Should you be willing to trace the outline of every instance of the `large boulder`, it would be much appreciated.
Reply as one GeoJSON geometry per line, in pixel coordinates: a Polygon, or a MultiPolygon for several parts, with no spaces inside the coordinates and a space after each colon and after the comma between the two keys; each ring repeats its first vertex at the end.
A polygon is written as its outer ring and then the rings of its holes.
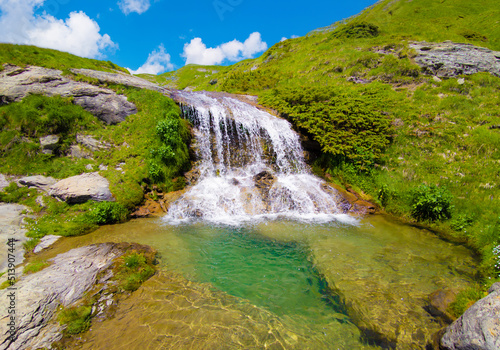
{"type": "Polygon", "coordinates": [[[446,41],[442,43],[414,42],[408,45],[418,53],[414,59],[417,64],[422,67],[425,73],[440,77],[444,77],[448,78],[463,74],[467,75],[482,72],[488,72],[496,76],[500,77],[500,52],[468,44],[454,43],[450,41],[446,41]]]}
{"type": "Polygon", "coordinates": [[[446,329],[445,333],[441,340],[441,348],[444,350],[496,350],[500,349],[500,283],[496,283],[489,289],[489,295],[472,305],[465,313],[446,329]]]}
{"type": "Polygon", "coordinates": [[[62,180],[56,183],[50,188],[49,195],[72,204],[82,203],[89,200],[100,201],[113,201],[114,199],[109,188],[109,183],[107,179],[94,172],[71,177],[62,180]]]}
{"type": "Polygon", "coordinates": [[[62,71],[33,66],[28,66],[23,68],[12,65],[4,65],[4,70],[0,72],[0,105],[19,101],[31,94],[39,94],[49,96],[54,96],[59,95],[65,97],[73,97],[73,103],[81,106],[95,116],[108,124],[115,124],[124,120],[128,115],[137,113],[136,106],[131,102],[129,102],[125,96],[116,94],[114,91],[97,87],[87,83],[74,81],[62,75],[62,71]]]}

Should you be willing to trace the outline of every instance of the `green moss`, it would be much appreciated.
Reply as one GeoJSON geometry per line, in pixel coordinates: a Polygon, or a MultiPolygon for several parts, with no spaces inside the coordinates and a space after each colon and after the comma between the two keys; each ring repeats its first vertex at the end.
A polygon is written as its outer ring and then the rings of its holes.
{"type": "Polygon", "coordinates": [[[23,272],[24,274],[28,274],[35,273],[51,265],[46,261],[44,261],[36,260],[29,263],[24,267],[23,272]]]}
{"type": "Polygon", "coordinates": [[[114,278],[118,281],[120,288],[126,291],[134,291],[138,289],[142,283],[151,277],[155,272],[151,258],[147,258],[144,254],[131,251],[122,257],[116,269],[116,273],[114,278]]]}
{"type": "Polygon", "coordinates": [[[71,335],[78,334],[86,331],[90,328],[91,320],[91,306],[83,305],[79,306],[65,308],[61,307],[58,312],[57,319],[60,325],[62,325],[66,327],[63,333],[71,335]]]}

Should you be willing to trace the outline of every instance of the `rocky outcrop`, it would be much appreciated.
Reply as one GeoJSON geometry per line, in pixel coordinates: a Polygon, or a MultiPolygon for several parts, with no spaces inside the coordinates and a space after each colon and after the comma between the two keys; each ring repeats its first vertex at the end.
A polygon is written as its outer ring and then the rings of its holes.
{"type": "Polygon", "coordinates": [[[9,103],[19,101],[30,94],[39,94],[49,96],[54,96],[59,95],[65,97],[73,97],[73,102],[91,113],[95,116],[108,124],[115,124],[124,120],[129,115],[137,112],[135,105],[127,100],[125,96],[116,94],[114,91],[97,87],[87,83],[79,82],[74,81],[62,75],[60,70],[49,69],[40,67],[28,66],[23,68],[11,65],[4,65],[4,69],[0,74],[0,105],[9,103]]]}
{"type": "Polygon", "coordinates": [[[468,44],[455,43],[448,41],[441,43],[415,42],[408,45],[418,53],[414,59],[417,64],[422,67],[425,73],[439,77],[444,77],[448,78],[463,74],[467,75],[482,72],[488,72],[496,76],[500,77],[500,52],[490,50],[486,48],[478,47],[468,44]]]}
{"type": "Polygon", "coordinates": [[[450,326],[447,329],[441,340],[441,348],[444,350],[495,350],[500,349],[500,283],[496,283],[489,289],[489,295],[474,304],[459,318],[450,326]]]}
{"type": "Polygon", "coordinates": [[[88,173],[71,177],[61,180],[50,187],[49,195],[50,195],[71,204],[83,203],[89,200],[100,201],[115,201],[109,189],[109,181],[95,172],[93,173],[88,173]]]}
{"type": "Polygon", "coordinates": [[[47,135],[49,136],[42,137],[39,139],[42,152],[42,153],[47,154],[52,154],[54,150],[56,150],[59,144],[60,139],[59,136],[55,135],[47,135]]]}
{"type": "Polygon", "coordinates": [[[17,181],[19,185],[24,186],[30,188],[35,188],[42,191],[47,192],[49,191],[51,186],[55,184],[58,180],[55,179],[51,177],[47,177],[40,175],[33,175],[35,176],[31,176],[23,177],[21,178],[17,181]]]}
{"type": "Polygon", "coordinates": [[[158,85],[141,78],[132,75],[128,75],[120,73],[112,73],[87,69],[71,69],[71,72],[75,74],[79,74],[83,75],[99,80],[99,82],[104,83],[122,84],[123,85],[156,91],[162,93],[166,95],[170,95],[170,90],[159,86],[158,85]]]}
{"type": "MultiPolygon", "coordinates": [[[[100,273],[110,268],[116,258],[124,254],[131,245],[126,243],[118,244],[106,243],[77,248],[57,256],[49,261],[51,265],[36,273],[22,276],[15,285],[15,290],[7,289],[0,291],[0,301],[8,300],[9,295],[15,295],[15,317],[12,321],[13,325],[9,326],[10,318],[6,308],[2,308],[0,319],[0,350],[13,350],[47,348],[55,341],[61,339],[63,327],[53,320],[57,309],[60,305],[67,307],[78,301],[96,282],[103,283],[113,277],[112,273],[100,273]],[[102,276],[98,282],[97,276],[102,276]]],[[[140,248],[148,248],[142,246],[134,245],[140,248]]]]}

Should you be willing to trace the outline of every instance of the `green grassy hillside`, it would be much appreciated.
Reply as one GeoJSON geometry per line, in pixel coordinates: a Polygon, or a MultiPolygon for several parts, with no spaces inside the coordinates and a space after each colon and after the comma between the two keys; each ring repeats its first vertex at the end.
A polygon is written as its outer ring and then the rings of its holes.
{"type": "MultiPolygon", "coordinates": [[[[119,71],[130,74],[125,68],[120,67],[109,61],[101,61],[93,59],[84,58],[67,53],[55,50],[23,45],[0,43],[0,63],[2,64],[7,63],[20,66],[31,65],[55,69],[66,70],[72,68],[83,68],[113,72],[119,71]]],[[[0,70],[3,68],[0,64],[0,70]]]]}

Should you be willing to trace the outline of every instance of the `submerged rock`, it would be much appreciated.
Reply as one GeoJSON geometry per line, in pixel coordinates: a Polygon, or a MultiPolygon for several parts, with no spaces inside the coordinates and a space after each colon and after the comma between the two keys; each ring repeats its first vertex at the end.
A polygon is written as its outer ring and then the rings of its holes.
{"type": "Polygon", "coordinates": [[[114,91],[97,87],[87,83],[79,82],[74,81],[62,75],[62,71],[33,66],[28,66],[23,68],[16,66],[6,64],[0,74],[0,105],[20,101],[27,96],[31,94],[39,94],[49,96],[73,97],[73,102],[91,113],[98,118],[108,124],[115,124],[124,120],[129,115],[137,113],[137,109],[133,103],[128,101],[125,96],[116,94],[114,91]]]}
{"type": "Polygon", "coordinates": [[[489,295],[474,304],[459,318],[450,326],[447,329],[441,340],[441,349],[446,350],[500,350],[500,283],[496,283],[489,289],[489,295]]]}
{"type": "Polygon", "coordinates": [[[56,183],[50,188],[49,195],[64,201],[70,204],[82,203],[89,200],[100,201],[115,201],[109,189],[109,181],[95,172],[93,173],[88,173],[67,178],[56,183]]]}

